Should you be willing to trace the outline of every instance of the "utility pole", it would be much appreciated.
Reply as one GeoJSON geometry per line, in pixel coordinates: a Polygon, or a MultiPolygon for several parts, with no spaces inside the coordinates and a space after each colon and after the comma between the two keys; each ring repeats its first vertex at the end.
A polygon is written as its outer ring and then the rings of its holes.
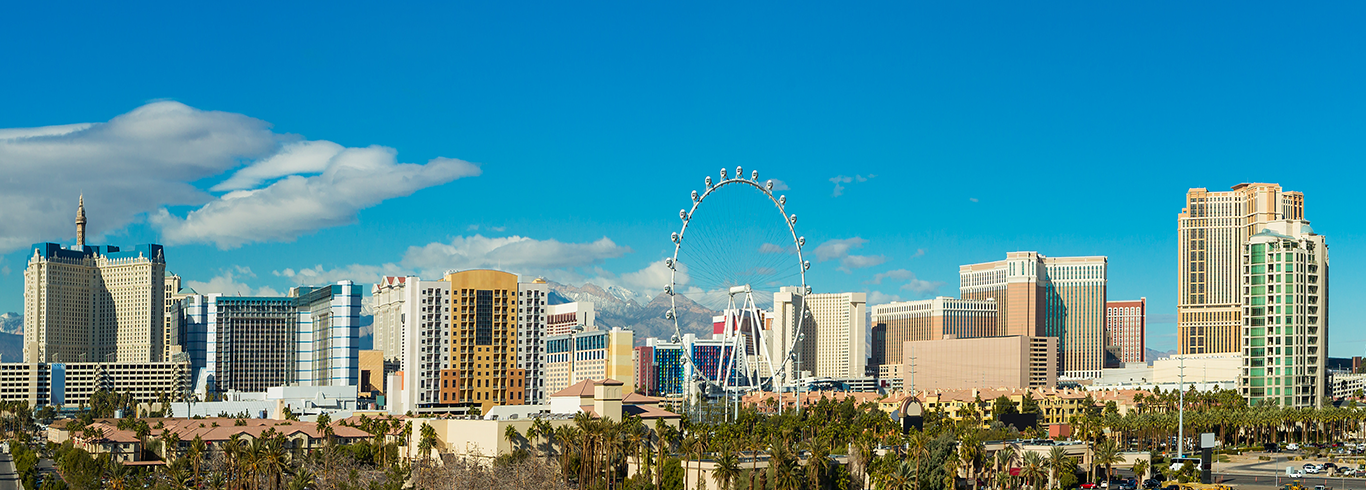
{"type": "Polygon", "coordinates": [[[1179,369],[1179,408],[1178,431],[1178,438],[1177,445],[1178,453],[1177,458],[1183,458],[1184,442],[1184,362],[1185,358],[1183,355],[1180,360],[1179,369]]]}

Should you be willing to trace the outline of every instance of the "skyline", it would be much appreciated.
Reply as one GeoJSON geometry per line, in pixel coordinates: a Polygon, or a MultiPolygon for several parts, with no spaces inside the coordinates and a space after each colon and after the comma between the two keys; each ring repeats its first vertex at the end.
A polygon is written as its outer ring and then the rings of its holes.
{"type": "MultiPolygon", "coordinates": [[[[587,8],[494,21],[454,36],[467,41],[503,29],[542,35],[448,53],[421,46],[444,38],[419,29],[377,29],[372,38],[414,51],[387,63],[411,77],[356,74],[321,84],[335,57],[364,47],[311,26],[227,47],[210,32],[189,34],[183,46],[153,44],[150,34],[130,34],[80,53],[59,42],[18,55],[14,67],[51,76],[0,81],[9,92],[28,94],[0,115],[0,209],[0,242],[0,312],[21,310],[25,251],[34,242],[74,243],[75,197],[84,191],[92,244],[163,243],[170,270],[193,282],[255,294],[344,278],[367,284],[382,274],[413,272],[434,280],[447,268],[495,267],[577,284],[589,279],[653,295],[666,283],[650,265],[665,256],[679,209],[706,176],[740,165],[782,182],[814,258],[809,282],[817,292],[868,291],[870,303],[956,295],[958,265],[998,260],[1010,251],[1109,256],[1109,299],[1149,298],[1149,348],[1175,349],[1176,217],[1188,187],[1223,190],[1242,182],[1271,182],[1306,195],[1306,218],[1328,238],[1335,277],[1355,277],[1364,268],[1350,179],[1338,179],[1363,152],[1352,142],[1366,98],[1350,89],[1365,79],[1348,13],[1183,11],[1169,19],[1146,19],[1170,38],[1106,17],[1092,25],[1067,23],[1098,14],[1002,7],[1001,19],[968,10],[855,12],[731,12],[722,18],[684,15],[643,28],[587,8]],[[101,51],[146,49],[186,63],[181,67],[101,65],[101,51]],[[17,140],[13,129],[107,122],[48,140],[17,140]],[[283,66],[296,57],[283,53],[252,60],[267,42],[314,54],[324,69],[283,66]],[[86,88],[67,85],[84,73],[81,60],[125,80],[86,88]],[[1199,21],[1225,15],[1226,38],[1206,35],[1199,21]],[[240,73],[258,63],[282,74],[268,83],[240,73]],[[931,20],[977,18],[959,33],[931,20]],[[218,74],[222,80],[193,80],[181,71],[218,74]],[[555,20],[557,13],[586,26],[572,31],[555,20]],[[817,40],[795,27],[821,22],[817,40]],[[916,30],[900,31],[896,19],[914,18],[916,30]],[[511,251],[548,251],[544,259],[511,251]],[[338,179],[344,168],[362,176],[338,179]]],[[[1366,343],[1360,285],[1340,280],[1333,284],[1331,356],[1360,355],[1366,343]]],[[[0,39],[15,41],[38,27],[17,25],[0,39]]]]}

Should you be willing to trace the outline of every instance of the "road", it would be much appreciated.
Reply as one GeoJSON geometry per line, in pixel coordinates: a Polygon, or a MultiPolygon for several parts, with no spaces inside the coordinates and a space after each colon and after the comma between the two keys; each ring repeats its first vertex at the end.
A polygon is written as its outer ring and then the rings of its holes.
{"type": "MultiPolygon", "coordinates": [[[[1285,475],[1285,468],[1292,465],[1299,470],[1306,461],[1290,461],[1286,456],[1279,454],[1263,454],[1272,458],[1268,461],[1256,461],[1236,463],[1214,463],[1214,482],[1234,484],[1239,489],[1257,490],[1268,489],[1279,489],[1283,485],[1291,481],[1285,475]]],[[[1298,479],[1301,485],[1312,488],[1316,485],[1324,485],[1335,490],[1352,489],[1366,490],[1366,479],[1356,478],[1338,478],[1319,475],[1305,475],[1305,478],[1298,479]]]]}
{"type": "Polygon", "coordinates": [[[21,488],[16,468],[14,466],[9,453],[0,453],[0,490],[20,490],[21,488]]]}

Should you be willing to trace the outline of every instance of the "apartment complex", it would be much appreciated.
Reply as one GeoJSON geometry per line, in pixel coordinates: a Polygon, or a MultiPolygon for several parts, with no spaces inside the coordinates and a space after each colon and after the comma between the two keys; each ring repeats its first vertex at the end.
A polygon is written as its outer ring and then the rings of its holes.
{"type": "Polygon", "coordinates": [[[1297,192],[1283,191],[1278,184],[1260,183],[1245,183],[1234,186],[1230,191],[1211,192],[1204,188],[1192,188],[1187,192],[1185,205],[1178,217],[1179,268],[1178,283],[1178,334],[1181,354],[1239,352],[1242,348],[1242,286],[1244,246],[1249,238],[1264,229],[1268,223],[1283,220],[1304,220],[1304,194],[1297,192]]]}
{"type": "Polygon", "coordinates": [[[24,275],[24,361],[31,363],[66,362],[157,362],[164,356],[165,329],[165,259],[162,246],[154,244],[139,245],[125,250],[115,246],[86,246],[85,241],[86,220],[82,197],[76,214],[77,244],[69,249],[55,243],[41,243],[33,245],[24,275]]]}
{"type": "Polygon", "coordinates": [[[829,293],[807,294],[793,287],[783,287],[775,295],[772,326],[768,340],[771,358],[777,363],[787,356],[789,346],[796,345],[797,357],[794,363],[790,363],[801,376],[840,378],[863,377],[865,369],[866,293],[829,293]],[[798,338],[789,338],[799,321],[802,327],[798,338]]]}
{"type": "Polygon", "coordinates": [[[451,367],[442,371],[439,404],[479,406],[483,414],[498,405],[520,405],[525,403],[525,373],[519,366],[517,359],[517,339],[518,325],[517,298],[520,288],[517,275],[497,270],[469,270],[449,273],[442,279],[450,284],[452,335],[450,345],[451,367]]]}
{"type": "Polygon", "coordinates": [[[1146,297],[1137,300],[1115,301],[1108,301],[1106,305],[1106,347],[1118,347],[1119,360],[1124,363],[1141,363],[1146,361],[1146,346],[1145,339],[1146,317],[1146,297]]]}
{"type": "Polygon", "coordinates": [[[352,386],[357,384],[359,372],[357,367],[360,300],[360,288],[349,281],[339,281],[335,286],[291,288],[288,297],[255,297],[190,294],[184,300],[186,349],[194,374],[194,391],[205,394],[229,392],[263,392],[271,386],[352,386]]]}
{"type": "Polygon", "coordinates": [[[518,367],[525,375],[525,404],[538,405],[548,402],[548,394],[559,390],[547,390],[545,383],[546,361],[544,357],[546,343],[548,299],[549,289],[545,279],[538,278],[530,282],[519,282],[517,341],[517,359],[518,367]]]}
{"type": "Polygon", "coordinates": [[[937,297],[932,299],[876,305],[871,307],[871,321],[873,325],[872,360],[878,368],[887,363],[899,363],[902,359],[902,348],[906,341],[939,340],[949,338],[975,338],[995,336],[997,331],[997,305],[995,299],[977,300],[968,300],[945,297],[937,297]]]}
{"type": "Polygon", "coordinates": [[[980,338],[906,341],[902,350],[903,387],[916,390],[942,390],[985,388],[1045,388],[1055,386],[1058,378],[1056,360],[1058,338],[1049,337],[1005,336],[980,338]]]}
{"type": "Polygon", "coordinates": [[[1104,364],[1107,272],[1107,258],[1102,256],[1076,257],[1047,257],[1036,252],[1011,252],[1001,261],[960,266],[960,297],[970,300],[995,300],[997,311],[996,336],[1053,337],[1058,339],[1059,377],[1069,379],[1089,379],[1099,377],[1104,364]]]}
{"type": "Polygon", "coordinates": [[[622,383],[627,392],[633,391],[636,383],[635,373],[638,368],[631,363],[636,357],[632,348],[634,339],[632,331],[615,328],[611,330],[597,330],[546,337],[545,389],[552,394],[585,380],[613,379],[622,383]]]}
{"type": "Polygon", "coordinates": [[[1267,399],[1283,407],[1321,407],[1324,396],[1332,394],[1327,385],[1328,293],[1329,256],[1325,237],[1314,232],[1306,220],[1284,220],[1267,223],[1243,245],[1241,288],[1243,371],[1238,387],[1251,405],[1267,399]]]}

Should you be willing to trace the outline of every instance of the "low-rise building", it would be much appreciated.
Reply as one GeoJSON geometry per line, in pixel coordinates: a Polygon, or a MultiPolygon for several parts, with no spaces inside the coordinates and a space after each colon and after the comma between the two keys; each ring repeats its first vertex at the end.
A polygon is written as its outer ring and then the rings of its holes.
{"type": "Polygon", "coordinates": [[[19,401],[27,402],[30,407],[49,405],[60,407],[76,407],[90,402],[90,397],[100,389],[131,394],[136,402],[157,402],[164,396],[173,400],[182,398],[186,391],[190,369],[188,362],[87,363],[0,363],[0,401],[12,402],[19,401]]]}
{"type": "Polygon", "coordinates": [[[1058,378],[1056,361],[1057,357],[1057,337],[1041,337],[1013,336],[962,339],[950,338],[935,340],[905,342],[902,352],[903,371],[905,378],[903,385],[914,390],[951,390],[994,387],[1021,388],[1045,388],[1055,386],[1058,378]]]}

